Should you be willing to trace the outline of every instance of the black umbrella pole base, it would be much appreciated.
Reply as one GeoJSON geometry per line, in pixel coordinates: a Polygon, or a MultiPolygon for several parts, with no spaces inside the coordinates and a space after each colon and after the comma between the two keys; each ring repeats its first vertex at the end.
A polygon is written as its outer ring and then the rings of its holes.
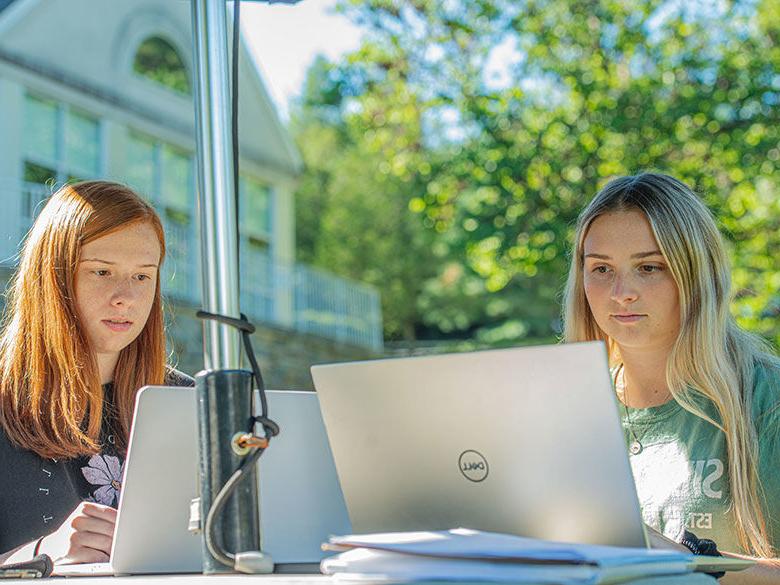
{"type": "MultiPolygon", "coordinates": [[[[234,452],[231,443],[234,434],[249,430],[252,413],[252,373],[244,370],[201,371],[196,376],[196,389],[198,397],[201,516],[203,543],[203,570],[204,574],[230,573],[235,572],[233,567],[224,564],[212,556],[206,544],[205,523],[212,503],[222,487],[239,466],[244,458],[234,452]]],[[[216,519],[215,536],[222,548],[229,553],[261,550],[261,539],[259,523],[257,472],[254,466],[246,471],[251,475],[242,480],[216,519]]]]}

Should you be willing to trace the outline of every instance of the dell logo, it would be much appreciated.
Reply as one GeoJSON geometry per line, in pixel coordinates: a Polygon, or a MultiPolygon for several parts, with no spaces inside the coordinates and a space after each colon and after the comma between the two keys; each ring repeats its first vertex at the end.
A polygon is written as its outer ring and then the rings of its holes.
{"type": "Polygon", "coordinates": [[[488,463],[485,457],[478,452],[473,450],[466,450],[459,456],[459,468],[461,473],[467,479],[474,482],[481,482],[487,477],[489,470],[488,463]]]}

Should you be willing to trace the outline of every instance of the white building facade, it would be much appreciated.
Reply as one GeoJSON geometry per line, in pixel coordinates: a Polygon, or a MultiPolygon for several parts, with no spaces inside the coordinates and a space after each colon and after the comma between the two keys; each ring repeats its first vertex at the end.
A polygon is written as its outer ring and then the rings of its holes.
{"type": "MultiPolygon", "coordinates": [[[[169,250],[164,277],[164,291],[172,301],[196,306],[200,304],[200,251],[196,187],[190,2],[186,0],[0,0],[0,261],[12,266],[21,239],[46,196],[64,181],[97,178],[116,180],[130,185],[154,204],[165,224],[169,250]]],[[[249,53],[242,44],[240,59],[240,205],[242,308],[255,322],[266,322],[276,328],[321,336],[378,353],[382,349],[381,316],[377,291],[365,285],[345,280],[295,263],[294,189],[302,168],[301,158],[281,123],[249,53]]]]}

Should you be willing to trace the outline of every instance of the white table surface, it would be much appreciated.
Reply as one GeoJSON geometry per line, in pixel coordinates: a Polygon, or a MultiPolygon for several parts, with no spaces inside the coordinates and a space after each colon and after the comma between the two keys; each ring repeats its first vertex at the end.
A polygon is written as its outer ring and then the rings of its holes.
{"type": "MultiPolygon", "coordinates": [[[[61,583],[63,579],[67,579],[67,585],[116,585],[124,582],[130,585],[183,585],[187,583],[196,583],[200,585],[238,585],[254,583],[265,585],[322,585],[330,583],[338,583],[327,576],[311,574],[233,575],[211,575],[188,574],[180,575],[127,576],[121,577],[55,577],[41,581],[57,581],[61,583]]],[[[704,574],[696,573],[659,578],[643,579],[630,582],[633,585],[717,585],[717,580],[704,574]]],[[[488,585],[472,583],[459,582],[453,585],[488,585]]],[[[442,581],[429,585],[445,585],[442,581]]]]}

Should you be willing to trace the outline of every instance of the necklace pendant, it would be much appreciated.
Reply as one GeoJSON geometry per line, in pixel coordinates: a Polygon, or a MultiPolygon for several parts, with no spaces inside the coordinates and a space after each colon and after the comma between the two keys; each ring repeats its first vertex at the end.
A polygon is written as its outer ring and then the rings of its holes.
{"type": "Polygon", "coordinates": [[[637,455],[642,452],[643,448],[642,444],[637,440],[635,440],[629,445],[629,450],[632,455],[637,455]]]}

